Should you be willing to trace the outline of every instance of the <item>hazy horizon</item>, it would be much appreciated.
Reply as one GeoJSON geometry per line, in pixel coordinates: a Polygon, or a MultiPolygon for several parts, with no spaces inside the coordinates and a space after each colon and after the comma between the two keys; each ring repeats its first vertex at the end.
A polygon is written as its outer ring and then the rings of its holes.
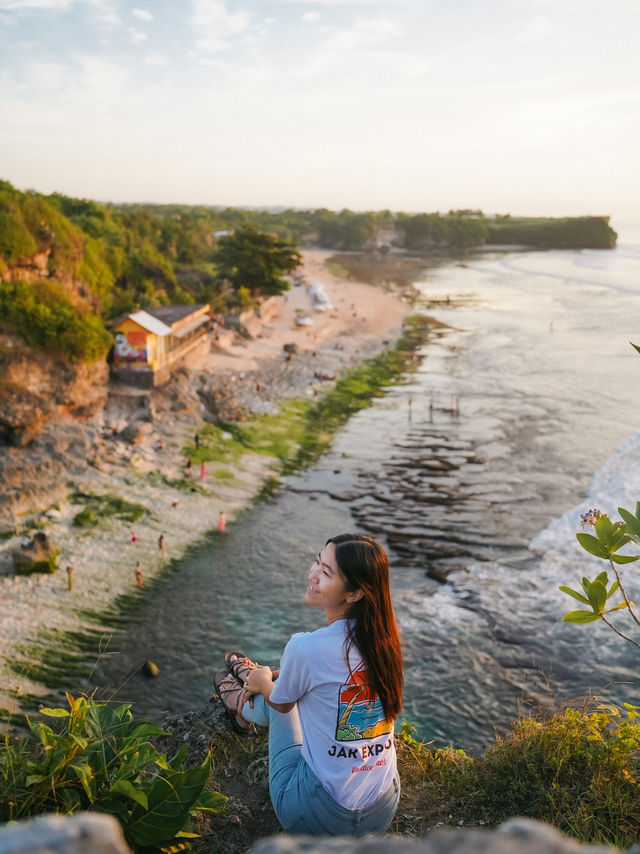
{"type": "Polygon", "coordinates": [[[133,2],[124,0],[0,0],[0,110],[0,171],[16,187],[114,202],[274,208],[318,208],[418,212],[469,208],[494,213],[535,216],[610,215],[613,224],[639,220],[635,174],[640,121],[636,34],[640,28],[640,5],[630,0],[613,0],[606,7],[594,0],[490,0],[482,5],[466,0],[216,0],[133,2]]]}

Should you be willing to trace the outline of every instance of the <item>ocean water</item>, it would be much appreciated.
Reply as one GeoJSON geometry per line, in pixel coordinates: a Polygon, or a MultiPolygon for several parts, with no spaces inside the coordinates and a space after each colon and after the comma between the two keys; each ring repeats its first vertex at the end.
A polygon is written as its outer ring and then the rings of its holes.
{"type": "MultiPolygon", "coordinates": [[[[290,634],[322,625],[321,614],[302,605],[307,569],[314,555],[330,534],[359,529],[377,535],[389,551],[395,609],[405,645],[405,716],[418,724],[421,735],[438,743],[481,749],[507,728],[523,707],[583,701],[586,693],[617,702],[640,702],[637,650],[601,625],[576,626],[560,620],[574,602],[556,588],[563,583],[575,587],[582,575],[594,575],[606,566],[580,550],[575,538],[583,511],[593,506],[615,515],[617,506],[633,507],[640,496],[640,411],[634,391],[640,378],[640,357],[627,342],[640,340],[640,240],[622,238],[616,251],[555,251],[487,255],[426,273],[417,283],[418,306],[432,330],[412,373],[349,422],[314,468],[287,478],[279,495],[245,513],[223,536],[213,533],[184,560],[162,589],[150,592],[134,628],[116,637],[95,673],[98,685],[135,704],[136,713],[155,717],[200,706],[211,696],[213,675],[227,649],[238,649],[264,663],[275,664],[290,634]],[[150,682],[132,672],[147,657],[160,665],[161,677],[150,682]]],[[[621,568],[632,595],[640,596],[639,572],[634,564],[621,568]]],[[[633,635],[631,621],[621,614],[618,625],[633,635]]]]}

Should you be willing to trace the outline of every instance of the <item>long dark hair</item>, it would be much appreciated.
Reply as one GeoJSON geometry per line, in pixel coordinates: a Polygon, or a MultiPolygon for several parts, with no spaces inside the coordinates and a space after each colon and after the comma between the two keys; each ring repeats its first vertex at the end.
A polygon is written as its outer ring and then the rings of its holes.
{"type": "Polygon", "coordinates": [[[399,635],[390,598],[388,559],[384,550],[371,536],[357,534],[341,534],[326,541],[334,544],[337,564],[345,579],[347,591],[362,590],[362,597],[351,604],[346,615],[350,621],[346,642],[347,661],[350,648],[355,645],[361,654],[368,672],[369,683],[379,697],[387,720],[394,721],[398,716],[402,707],[403,675],[403,661],[399,635]]]}

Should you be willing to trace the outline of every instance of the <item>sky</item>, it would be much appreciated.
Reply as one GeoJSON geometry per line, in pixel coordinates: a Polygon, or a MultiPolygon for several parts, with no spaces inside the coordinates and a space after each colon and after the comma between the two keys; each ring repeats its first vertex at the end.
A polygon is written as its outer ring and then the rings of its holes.
{"type": "Polygon", "coordinates": [[[445,211],[467,207],[493,213],[561,216],[609,214],[615,219],[639,221],[640,65],[640,2],[634,0],[364,0],[0,0],[0,177],[20,187],[106,201],[407,211],[445,211]]]}

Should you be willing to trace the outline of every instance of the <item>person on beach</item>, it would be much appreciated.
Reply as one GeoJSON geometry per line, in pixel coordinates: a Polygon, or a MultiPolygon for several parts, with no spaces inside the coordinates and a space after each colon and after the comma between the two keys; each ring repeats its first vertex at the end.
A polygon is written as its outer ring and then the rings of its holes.
{"type": "Polygon", "coordinates": [[[140,562],[141,561],[137,561],[135,567],[135,575],[136,583],[139,588],[144,588],[142,568],[140,562]]]}
{"type": "Polygon", "coordinates": [[[131,535],[130,539],[132,543],[136,542],[137,540],[137,536],[134,529],[131,530],[131,535]]]}
{"type": "Polygon", "coordinates": [[[219,518],[218,529],[221,533],[226,531],[226,517],[223,511],[220,511],[219,518]]]}
{"type": "Polygon", "coordinates": [[[162,533],[161,533],[158,539],[158,548],[160,556],[163,557],[165,556],[164,538],[164,534],[162,533]]]}
{"type": "Polygon", "coordinates": [[[286,645],[278,672],[258,665],[240,653],[228,652],[225,658],[227,670],[216,674],[215,683],[218,695],[238,729],[249,729],[251,723],[269,727],[269,782],[272,805],[286,833],[359,836],[386,831],[395,814],[400,795],[393,730],[402,702],[403,666],[399,635],[391,604],[387,556],[381,546],[369,535],[343,534],[329,539],[309,569],[304,603],[325,610],[328,625],[313,632],[295,633],[286,645]]]}
{"type": "Polygon", "coordinates": [[[206,467],[205,462],[201,462],[200,473],[200,479],[204,479],[206,475],[206,467]]]}
{"type": "Polygon", "coordinates": [[[73,575],[74,571],[73,566],[69,565],[66,568],[68,586],[68,590],[70,593],[73,589],[73,575]]]}

